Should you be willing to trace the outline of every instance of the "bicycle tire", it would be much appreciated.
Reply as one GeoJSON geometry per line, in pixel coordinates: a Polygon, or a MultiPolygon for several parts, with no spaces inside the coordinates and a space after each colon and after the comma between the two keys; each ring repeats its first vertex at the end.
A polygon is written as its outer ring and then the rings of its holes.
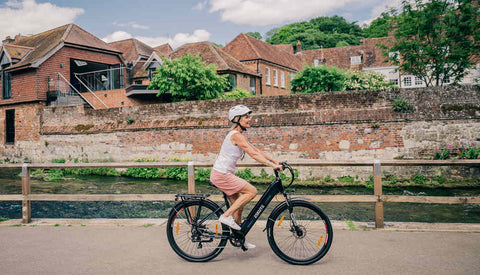
{"type": "Polygon", "coordinates": [[[288,263],[298,265],[308,265],[316,262],[325,256],[330,248],[333,238],[333,232],[330,220],[319,207],[307,201],[293,200],[291,202],[295,219],[303,234],[300,236],[296,233],[292,223],[287,204],[286,203],[275,209],[269,218],[267,224],[267,235],[270,246],[276,255],[288,263]]]}
{"type": "Polygon", "coordinates": [[[221,253],[227,242],[227,238],[229,231],[228,226],[222,224],[217,220],[224,211],[215,203],[208,200],[192,200],[180,202],[172,208],[167,222],[166,231],[169,243],[172,248],[179,256],[188,261],[195,262],[205,262],[213,259],[221,253]],[[193,224],[197,221],[203,219],[218,209],[218,211],[214,214],[199,227],[193,224]],[[194,207],[195,211],[195,218],[192,223],[188,221],[188,215],[194,207]],[[195,238],[194,231],[196,230],[203,230],[203,232],[211,232],[208,234],[198,234],[195,238]],[[205,240],[212,240],[212,243],[204,242],[199,242],[200,239],[205,240]],[[207,237],[215,235],[214,237],[207,237]]]}

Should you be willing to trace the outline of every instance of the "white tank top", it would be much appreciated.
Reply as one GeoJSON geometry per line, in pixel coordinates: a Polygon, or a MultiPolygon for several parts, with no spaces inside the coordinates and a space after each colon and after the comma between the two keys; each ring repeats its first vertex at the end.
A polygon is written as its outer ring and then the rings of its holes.
{"type": "Polygon", "coordinates": [[[229,173],[230,174],[235,174],[236,163],[240,157],[241,158],[244,152],[240,147],[232,144],[231,139],[232,135],[238,131],[234,130],[229,132],[225,138],[221,147],[220,153],[216,160],[214,164],[213,169],[217,171],[225,174],[229,173]]]}

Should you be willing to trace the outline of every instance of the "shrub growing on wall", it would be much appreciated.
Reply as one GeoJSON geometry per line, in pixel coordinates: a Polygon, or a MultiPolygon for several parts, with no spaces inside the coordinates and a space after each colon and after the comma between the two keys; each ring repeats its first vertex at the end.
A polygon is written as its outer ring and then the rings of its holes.
{"type": "Polygon", "coordinates": [[[221,76],[217,74],[215,65],[206,65],[199,55],[194,56],[187,54],[182,57],[174,60],[164,59],[161,67],[157,69],[157,71],[152,80],[149,89],[154,89],[158,90],[157,96],[170,96],[174,102],[182,101],[211,99],[218,98],[227,87],[227,81],[225,76],[221,76]]]}

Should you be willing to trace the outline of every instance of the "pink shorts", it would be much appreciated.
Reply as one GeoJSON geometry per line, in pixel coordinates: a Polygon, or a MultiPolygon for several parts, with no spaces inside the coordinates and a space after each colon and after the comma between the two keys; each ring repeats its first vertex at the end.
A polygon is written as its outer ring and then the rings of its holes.
{"type": "Polygon", "coordinates": [[[232,174],[224,174],[220,172],[213,169],[212,170],[210,180],[216,187],[223,191],[226,195],[230,196],[237,193],[242,189],[248,184],[248,182],[232,174]]]}

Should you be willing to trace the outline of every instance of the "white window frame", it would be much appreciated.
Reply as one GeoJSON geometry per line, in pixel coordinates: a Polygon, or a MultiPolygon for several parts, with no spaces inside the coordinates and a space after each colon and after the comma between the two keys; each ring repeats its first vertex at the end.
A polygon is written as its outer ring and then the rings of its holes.
{"type": "Polygon", "coordinates": [[[351,65],[357,65],[362,64],[362,55],[358,55],[360,56],[350,56],[350,61],[351,65]]]}
{"type": "Polygon", "coordinates": [[[266,85],[271,85],[271,84],[270,68],[269,67],[264,68],[267,70],[265,70],[266,72],[265,71],[266,76],[266,85]]]}
{"type": "Polygon", "coordinates": [[[419,77],[415,76],[415,78],[414,82],[415,86],[419,86],[423,85],[423,82],[419,77]]]}
{"type": "Polygon", "coordinates": [[[412,76],[405,76],[403,79],[402,83],[403,87],[410,87],[414,86],[412,84],[412,76]],[[408,86],[407,83],[407,79],[408,81],[408,86]]]}
{"type": "Polygon", "coordinates": [[[278,71],[277,69],[273,69],[274,73],[274,87],[278,87],[278,71]]]}
{"type": "Polygon", "coordinates": [[[281,76],[281,88],[285,88],[285,75],[284,71],[281,71],[280,78],[281,76]]]}
{"type": "Polygon", "coordinates": [[[317,67],[319,66],[319,59],[314,59],[314,66],[317,67]]]}

